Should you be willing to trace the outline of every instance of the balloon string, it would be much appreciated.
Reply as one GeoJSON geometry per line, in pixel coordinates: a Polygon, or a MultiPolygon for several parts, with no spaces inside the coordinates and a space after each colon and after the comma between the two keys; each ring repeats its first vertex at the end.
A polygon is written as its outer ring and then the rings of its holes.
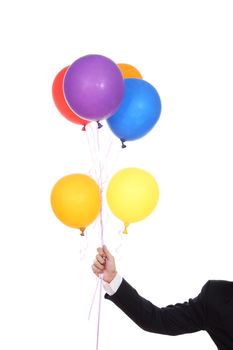
{"type": "Polygon", "coordinates": [[[85,246],[82,246],[79,251],[80,259],[80,261],[83,261],[84,260],[86,256],[86,252],[88,248],[87,230],[85,230],[85,232],[84,239],[82,236],[81,239],[82,243],[83,241],[85,242],[85,246]]]}
{"type": "Polygon", "coordinates": [[[100,279],[98,277],[97,282],[94,294],[92,300],[88,316],[88,320],[90,320],[91,316],[91,314],[94,303],[96,296],[97,291],[99,284],[100,279]]]}
{"type": "Polygon", "coordinates": [[[98,162],[99,178],[99,183],[101,189],[102,187],[102,170],[101,172],[102,168],[101,160],[100,149],[100,141],[99,134],[100,130],[98,129],[96,129],[97,133],[96,134],[96,142],[98,155],[97,160],[98,158],[98,162]]]}
{"type": "Polygon", "coordinates": [[[100,218],[101,236],[101,243],[103,247],[104,243],[103,227],[104,229],[103,224],[103,176],[101,160],[100,153],[100,147],[99,132],[100,132],[98,128],[97,131],[97,147],[98,151],[99,169],[99,181],[100,191],[101,203],[100,218]]]}
{"type": "Polygon", "coordinates": [[[116,144],[114,143],[114,139],[112,136],[111,139],[109,139],[107,151],[106,151],[102,168],[105,172],[104,182],[103,180],[101,184],[106,185],[108,181],[114,167],[115,167],[118,160],[119,155],[121,151],[121,149],[117,144],[117,148],[116,149],[116,144]]]}
{"type": "MultiPolygon", "coordinates": [[[[100,189],[101,207],[100,214],[99,218],[100,218],[101,244],[103,247],[104,243],[104,234],[103,211],[103,190],[104,180],[103,178],[104,170],[106,170],[107,159],[111,150],[113,143],[113,139],[108,148],[105,156],[104,163],[102,158],[101,155],[100,139],[99,135],[100,129],[96,128],[96,134],[93,129],[91,129],[93,137],[94,144],[96,144],[96,148],[97,152],[96,157],[97,162],[95,162],[95,165],[97,169],[95,169],[97,176],[100,189]]],[[[91,313],[94,302],[99,284],[100,280],[99,299],[98,316],[97,331],[96,346],[96,350],[98,350],[99,346],[100,323],[101,313],[102,292],[103,286],[103,274],[101,274],[98,281],[92,302],[91,309],[90,307],[89,318],[91,313]]],[[[119,150],[117,155],[118,157],[119,152],[119,150]]],[[[105,184],[107,180],[106,178],[105,182],[105,184]]]]}
{"type": "Polygon", "coordinates": [[[120,240],[120,241],[119,245],[115,248],[116,255],[118,256],[118,261],[121,260],[122,256],[120,255],[120,251],[123,246],[123,241],[122,228],[118,230],[118,233],[117,233],[120,240]]]}
{"type": "MultiPolygon", "coordinates": [[[[105,179],[103,183],[103,185],[106,185],[111,175],[112,171],[118,160],[119,155],[121,150],[119,147],[117,151],[113,156],[112,158],[111,156],[112,160],[113,158],[112,163],[108,168],[108,170],[106,165],[105,170],[106,168],[105,175],[105,179]]],[[[106,156],[106,163],[108,159],[109,158],[110,158],[109,156],[107,159],[107,154],[106,156]]]]}
{"type": "Polygon", "coordinates": [[[91,306],[89,311],[88,320],[90,320],[91,314],[95,299],[99,284],[100,284],[99,295],[99,301],[98,314],[97,331],[96,346],[96,350],[98,350],[99,346],[99,339],[100,321],[101,311],[102,293],[103,279],[102,275],[98,278],[94,294],[92,301],[91,306]]]}
{"type": "MultiPolygon", "coordinates": [[[[92,165],[89,171],[89,175],[92,171],[93,169],[96,178],[98,178],[98,173],[96,168],[97,168],[96,164],[95,143],[94,145],[94,149],[93,151],[93,147],[91,143],[89,132],[88,130],[90,130],[93,136],[93,130],[91,125],[88,125],[86,131],[86,136],[90,153],[92,162],[92,165]]],[[[93,137],[91,138],[93,139],[93,137]]]]}
{"type": "Polygon", "coordinates": [[[116,150],[116,144],[113,137],[108,138],[106,148],[106,152],[102,152],[100,141],[100,132],[103,136],[103,131],[97,128],[94,128],[95,124],[91,125],[94,127],[88,125],[89,129],[92,133],[92,140],[94,144],[93,147],[95,151],[94,157],[92,152],[93,161],[95,168],[95,173],[97,181],[102,189],[103,190],[111,174],[112,170],[116,163],[118,159],[121,149],[119,146],[116,150]],[[111,158],[110,156],[111,153],[111,158]]]}
{"type": "Polygon", "coordinates": [[[89,133],[88,129],[89,130],[91,130],[91,126],[90,124],[87,128],[86,133],[85,132],[86,136],[86,137],[88,144],[89,149],[91,156],[93,163],[94,161],[94,156],[91,143],[89,133]]]}
{"type": "Polygon", "coordinates": [[[102,188],[103,177],[102,168],[102,162],[100,142],[99,135],[100,130],[97,128],[93,129],[95,130],[92,129],[94,145],[96,153],[95,156],[96,162],[96,166],[97,180],[98,183],[100,188],[102,188]]]}
{"type": "MultiPolygon", "coordinates": [[[[100,212],[100,216],[101,244],[103,247],[104,243],[104,235],[103,214],[103,183],[102,185],[103,180],[103,176],[101,163],[100,150],[99,129],[97,129],[96,142],[98,154],[97,155],[99,176],[98,177],[98,181],[100,189],[101,207],[100,212]]],[[[101,274],[99,279],[100,283],[99,296],[98,319],[97,325],[96,346],[96,350],[98,350],[99,346],[99,342],[100,324],[101,309],[102,293],[103,279],[103,275],[101,274]]],[[[97,291],[98,283],[97,285],[96,289],[97,291]]],[[[94,297],[95,299],[95,294],[94,297]]]]}
{"type": "Polygon", "coordinates": [[[113,139],[112,137],[108,147],[105,157],[105,160],[107,160],[109,156],[111,150],[113,146],[113,139]]]}
{"type": "Polygon", "coordinates": [[[97,332],[97,337],[96,346],[96,350],[98,350],[99,344],[99,337],[100,323],[101,309],[102,293],[103,280],[103,276],[101,274],[100,278],[100,282],[99,297],[99,306],[98,315],[97,332]]]}
{"type": "Polygon", "coordinates": [[[101,234],[101,244],[103,248],[104,242],[104,237],[103,230],[104,232],[103,225],[103,213],[102,204],[103,206],[102,202],[103,203],[102,199],[103,197],[103,193],[102,189],[100,190],[101,196],[101,205],[100,218],[101,234]]]}
{"type": "MultiPolygon", "coordinates": [[[[92,167],[89,172],[90,174],[93,168],[96,178],[97,182],[99,183],[100,189],[101,204],[100,217],[101,235],[101,239],[102,247],[104,243],[103,236],[103,227],[102,206],[102,176],[100,158],[100,147],[98,137],[98,128],[97,131],[97,137],[96,139],[96,134],[91,126],[88,129],[91,131],[92,135],[92,145],[89,137],[90,135],[86,132],[88,144],[93,164],[92,163],[92,167]]],[[[91,304],[88,317],[88,320],[90,320],[91,314],[96,296],[97,291],[98,289],[99,283],[100,281],[99,300],[98,319],[97,328],[96,349],[97,350],[98,350],[99,345],[99,341],[100,319],[101,310],[102,288],[102,276],[101,274],[101,278],[98,278],[91,304]]]]}

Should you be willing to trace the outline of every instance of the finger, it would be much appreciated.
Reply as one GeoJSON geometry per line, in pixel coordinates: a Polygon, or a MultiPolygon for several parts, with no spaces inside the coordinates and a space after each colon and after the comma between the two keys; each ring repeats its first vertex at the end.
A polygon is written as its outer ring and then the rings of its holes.
{"type": "Polygon", "coordinates": [[[103,258],[105,255],[103,248],[99,247],[98,249],[97,247],[97,250],[100,256],[101,255],[103,258]]]}
{"type": "Polygon", "coordinates": [[[112,255],[106,246],[105,244],[103,247],[103,251],[107,258],[110,259],[114,257],[112,255]]]}
{"type": "Polygon", "coordinates": [[[101,271],[105,269],[103,268],[106,267],[102,264],[98,262],[100,261],[95,260],[93,265],[97,268],[101,270],[101,271]]]}
{"type": "Polygon", "coordinates": [[[96,259],[99,263],[104,264],[106,259],[106,258],[101,256],[99,253],[97,256],[96,254],[96,259]]]}
{"type": "Polygon", "coordinates": [[[97,276],[103,272],[94,265],[92,265],[92,270],[97,276]]]}

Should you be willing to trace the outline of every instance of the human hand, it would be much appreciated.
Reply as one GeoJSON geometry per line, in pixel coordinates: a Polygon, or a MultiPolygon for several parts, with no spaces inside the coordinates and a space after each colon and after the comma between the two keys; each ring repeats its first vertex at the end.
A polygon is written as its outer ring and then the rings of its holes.
{"type": "Polygon", "coordinates": [[[103,279],[104,281],[109,283],[113,280],[117,273],[116,268],[114,256],[110,253],[106,246],[105,245],[101,248],[102,247],[97,248],[97,250],[98,254],[97,254],[93,264],[92,267],[92,271],[99,277],[100,274],[103,274],[103,279]]]}

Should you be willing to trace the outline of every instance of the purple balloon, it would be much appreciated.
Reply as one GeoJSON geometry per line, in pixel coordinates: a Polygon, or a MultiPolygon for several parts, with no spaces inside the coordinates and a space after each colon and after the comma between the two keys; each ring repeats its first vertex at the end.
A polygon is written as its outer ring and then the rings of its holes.
{"type": "Polygon", "coordinates": [[[124,93],[124,82],[122,74],[119,68],[113,61],[106,57],[101,55],[87,55],[76,60],[68,69],[64,77],[63,88],[65,98],[70,108],[81,117],[88,120],[95,121],[108,118],[114,114],[118,108],[122,100],[124,93]]]}

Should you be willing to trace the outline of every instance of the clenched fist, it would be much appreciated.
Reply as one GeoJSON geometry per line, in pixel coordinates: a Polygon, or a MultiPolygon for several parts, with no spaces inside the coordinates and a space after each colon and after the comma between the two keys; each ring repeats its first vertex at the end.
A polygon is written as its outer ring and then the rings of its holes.
{"type": "Polygon", "coordinates": [[[113,280],[117,273],[116,269],[115,260],[105,245],[101,248],[102,247],[97,248],[98,255],[97,253],[96,258],[92,266],[92,269],[95,274],[99,277],[100,274],[103,274],[103,279],[104,281],[109,283],[113,280]]]}

